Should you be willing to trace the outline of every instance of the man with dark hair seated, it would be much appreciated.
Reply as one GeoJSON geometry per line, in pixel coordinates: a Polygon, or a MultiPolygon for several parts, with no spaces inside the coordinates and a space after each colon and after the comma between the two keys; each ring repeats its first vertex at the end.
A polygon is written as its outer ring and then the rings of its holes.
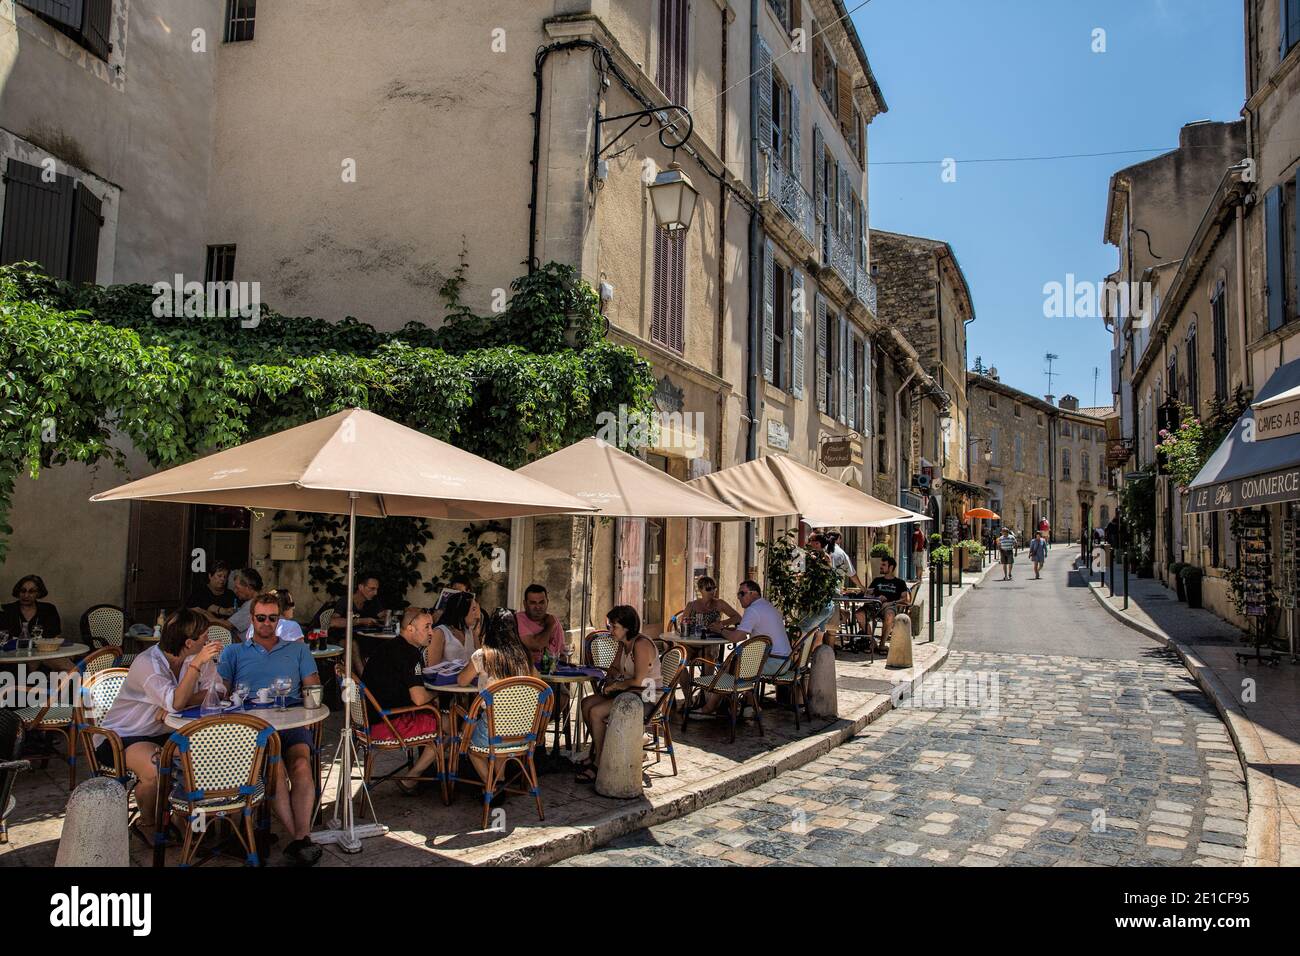
{"type": "MultiPolygon", "coordinates": [[[[276,594],[259,594],[252,601],[253,639],[232,645],[223,650],[218,666],[218,674],[227,689],[245,683],[254,695],[262,688],[271,688],[276,678],[288,678],[294,683],[289,696],[300,697],[302,688],[319,685],[320,679],[316,663],[305,640],[285,641],[275,634],[280,616],[280,602],[276,594]]],[[[292,838],[283,850],[289,858],[300,865],[315,865],[323,851],[308,840],[315,804],[316,784],[311,756],[315,733],[309,726],[279,731],[282,758],[275,771],[278,775],[274,807],[277,816],[292,838]]]]}

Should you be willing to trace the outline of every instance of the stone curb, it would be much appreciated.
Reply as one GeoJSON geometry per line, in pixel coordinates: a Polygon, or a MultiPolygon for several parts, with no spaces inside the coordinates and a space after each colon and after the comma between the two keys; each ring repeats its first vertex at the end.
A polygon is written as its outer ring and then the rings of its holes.
{"type": "MultiPolygon", "coordinates": [[[[1146,626],[1120,609],[1114,608],[1102,592],[1104,585],[1087,580],[1089,589],[1100,604],[1116,620],[1173,650],[1179,657],[1199,687],[1214,703],[1228,730],[1244,772],[1247,790],[1247,845],[1243,865],[1269,867],[1280,866],[1280,802],[1275,779],[1267,769],[1270,761],[1254,724],[1240,703],[1216,673],[1185,644],[1159,630],[1146,626]]],[[[1081,570],[1076,559],[1075,572],[1081,570]]]]}
{"type": "MultiPolygon", "coordinates": [[[[819,734],[785,744],[771,752],[752,759],[689,790],[657,798],[652,793],[621,807],[611,809],[589,824],[502,841],[498,854],[476,864],[482,866],[544,866],[588,852],[627,833],[673,820],[761,785],[779,774],[804,766],[846,741],[893,708],[893,697],[876,693],[865,705],[819,734]]],[[[945,664],[953,632],[953,611],[961,598],[973,588],[973,583],[965,583],[944,608],[944,636],[935,638],[941,652],[919,669],[911,680],[896,686],[908,690],[916,681],[945,664]]]]}

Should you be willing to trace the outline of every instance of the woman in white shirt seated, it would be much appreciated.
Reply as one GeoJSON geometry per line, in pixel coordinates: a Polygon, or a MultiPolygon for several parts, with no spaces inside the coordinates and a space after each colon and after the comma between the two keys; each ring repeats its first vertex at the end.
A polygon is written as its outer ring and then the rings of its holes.
{"type": "MultiPolygon", "coordinates": [[[[158,787],[158,754],[172,732],[163,722],[163,716],[203,703],[204,691],[200,689],[201,670],[216,660],[223,648],[219,642],[208,642],[207,633],[210,622],[206,616],[191,609],[181,609],[170,616],[164,624],[160,642],[134,658],[123,686],[109,711],[99,721],[99,725],[113,731],[120,739],[127,769],[139,779],[135,791],[146,835],[151,842],[158,787]]],[[[112,766],[112,751],[106,739],[97,748],[100,764],[112,766]]]]}
{"type": "Polygon", "coordinates": [[[424,651],[424,663],[427,668],[446,661],[467,662],[476,647],[475,631],[482,614],[473,593],[461,592],[450,596],[445,604],[432,640],[424,651]]]}

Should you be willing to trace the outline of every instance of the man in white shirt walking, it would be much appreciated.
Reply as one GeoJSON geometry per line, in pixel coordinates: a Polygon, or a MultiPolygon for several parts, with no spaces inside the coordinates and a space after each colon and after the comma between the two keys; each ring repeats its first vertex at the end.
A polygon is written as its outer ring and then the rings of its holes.
{"type": "Polygon", "coordinates": [[[998,540],[998,546],[1001,556],[1001,563],[1004,576],[1001,580],[1012,580],[1012,569],[1017,542],[1014,534],[1010,529],[1004,528],[1002,533],[998,540]]]}

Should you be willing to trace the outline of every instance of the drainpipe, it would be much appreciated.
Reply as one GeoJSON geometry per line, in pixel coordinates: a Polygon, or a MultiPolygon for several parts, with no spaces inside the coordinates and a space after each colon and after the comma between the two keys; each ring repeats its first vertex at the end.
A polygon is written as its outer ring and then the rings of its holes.
{"type": "MultiPolygon", "coordinates": [[[[746,373],[747,422],[746,461],[757,459],[758,428],[761,418],[758,395],[759,315],[761,256],[761,236],[757,208],[751,208],[749,223],[749,301],[747,313],[748,330],[748,351],[746,373]]],[[[755,195],[758,195],[758,144],[757,140],[758,118],[758,105],[756,64],[758,59],[760,0],[750,0],[750,76],[749,181],[755,195]]],[[[746,576],[752,559],[756,559],[755,524],[753,520],[746,522],[744,568],[746,576]]]]}
{"type": "Polygon", "coordinates": [[[1247,324],[1245,300],[1246,296],[1246,274],[1244,252],[1245,235],[1244,216],[1244,204],[1239,203],[1236,208],[1235,231],[1236,256],[1237,304],[1237,321],[1239,333],[1242,383],[1243,388],[1250,388],[1251,384],[1250,366],[1247,351],[1247,324]]]}
{"type": "MultiPolygon", "coordinates": [[[[898,492],[899,504],[901,504],[901,496],[903,488],[903,476],[901,472],[901,396],[918,373],[915,367],[903,381],[895,394],[894,403],[894,430],[895,440],[894,457],[899,483],[898,492]]],[[[895,544],[895,554],[903,555],[902,525],[898,525],[898,538],[895,544]]],[[[910,549],[911,541],[905,544],[910,549]]]]}

